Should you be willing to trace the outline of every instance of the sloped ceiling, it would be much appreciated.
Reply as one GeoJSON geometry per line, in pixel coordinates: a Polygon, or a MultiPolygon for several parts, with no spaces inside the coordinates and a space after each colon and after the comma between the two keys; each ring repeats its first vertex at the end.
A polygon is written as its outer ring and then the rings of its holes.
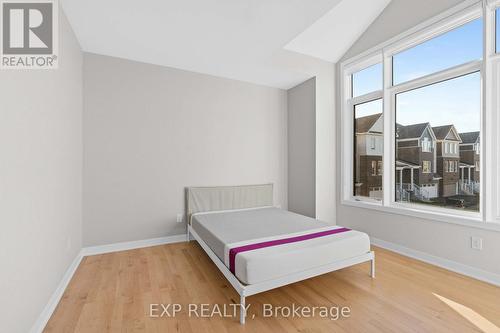
{"type": "Polygon", "coordinates": [[[296,52],[333,62],[352,44],[380,12],[389,0],[184,0],[180,1],[166,0],[144,0],[140,1],[124,0],[61,0],[62,6],[81,44],[83,51],[187,70],[275,87],[287,89],[309,78],[311,74],[279,64],[276,60],[276,54],[282,54],[286,45],[286,52],[296,52]]]}

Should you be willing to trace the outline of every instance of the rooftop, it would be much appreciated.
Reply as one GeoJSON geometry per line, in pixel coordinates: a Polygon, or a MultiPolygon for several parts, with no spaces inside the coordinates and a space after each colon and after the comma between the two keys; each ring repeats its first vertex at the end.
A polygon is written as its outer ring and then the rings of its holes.
{"type": "Polygon", "coordinates": [[[461,133],[459,134],[462,140],[462,143],[466,144],[470,144],[475,143],[478,141],[480,134],[479,130],[474,132],[461,133]]]}
{"type": "Polygon", "coordinates": [[[397,134],[397,138],[399,139],[420,138],[423,134],[425,130],[430,125],[427,121],[427,123],[423,123],[410,125],[405,126],[400,124],[396,124],[397,134]]]}
{"type": "Polygon", "coordinates": [[[356,133],[366,133],[370,131],[370,130],[381,116],[382,116],[382,113],[379,113],[367,116],[358,118],[355,121],[355,127],[356,133]]]}

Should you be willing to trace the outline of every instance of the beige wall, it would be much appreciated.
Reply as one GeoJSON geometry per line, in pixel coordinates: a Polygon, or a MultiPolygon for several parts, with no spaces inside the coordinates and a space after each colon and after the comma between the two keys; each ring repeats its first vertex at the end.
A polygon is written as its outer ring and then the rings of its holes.
{"type": "Polygon", "coordinates": [[[185,224],[176,223],[176,214],[184,211],[184,186],[251,184],[271,182],[275,184],[275,204],[287,207],[287,134],[286,130],[287,114],[286,91],[174,69],[92,54],[85,54],[84,65],[85,110],[84,115],[84,148],[83,237],[85,246],[144,239],[185,233],[185,224]]]}
{"type": "Polygon", "coordinates": [[[0,304],[1,332],[22,333],[28,332],[48,302],[70,264],[81,248],[81,183],[82,161],[82,52],[65,16],[61,11],[59,18],[60,37],[59,70],[0,70],[0,152],[1,156],[0,171],[0,223],[2,229],[0,233],[0,293],[2,300],[0,304]]]}
{"type": "MultiPolygon", "coordinates": [[[[340,180],[337,187],[337,219],[338,223],[366,232],[372,237],[403,246],[407,248],[456,262],[477,269],[496,274],[500,274],[500,262],[497,257],[500,252],[500,232],[484,230],[476,228],[388,213],[347,206],[340,204],[340,180]],[[484,238],[483,251],[471,250],[471,236],[478,236],[484,238]]],[[[344,59],[355,55],[406,30],[447,9],[460,2],[455,0],[427,0],[423,1],[401,0],[393,0],[379,17],[365,33],[352,47],[347,53],[344,59]]],[[[337,125],[338,135],[337,156],[340,156],[340,98],[337,104],[337,125]]],[[[341,160],[337,159],[338,172],[336,176],[340,179],[340,172],[341,160]]]]}
{"type": "Polygon", "coordinates": [[[316,217],[316,104],[316,78],[312,78],[287,91],[288,119],[288,209],[294,212],[312,217],[316,217]]]}
{"type": "Polygon", "coordinates": [[[336,202],[335,178],[335,172],[336,168],[335,161],[335,144],[336,140],[335,113],[335,65],[329,62],[323,61],[316,58],[285,50],[281,50],[274,55],[273,64],[281,66],[284,69],[304,73],[311,78],[315,77],[315,112],[316,116],[315,125],[315,196],[315,210],[316,218],[331,224],[335,224],[336,207],[334,203],[336,202]]]}

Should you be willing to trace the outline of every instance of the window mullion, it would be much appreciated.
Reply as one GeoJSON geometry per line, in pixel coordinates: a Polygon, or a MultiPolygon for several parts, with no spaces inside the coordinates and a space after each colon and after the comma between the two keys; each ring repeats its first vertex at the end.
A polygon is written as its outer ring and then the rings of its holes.
{"type": "Polygon", "coordinates": [[[352,105],[362,104],[365,103],[379,99],[381,99],[383,96],[383,90],[372,92],[367,94],[352,98],[350,101],[352,105]]]}
{"type": "Polygon", "coordinates": [[[483,220],[492,221],[499,215],[497,207],[498,197],[498,189],[495,189],[495,179],[497,177],[495,170],[498,170],[498,166],[495,162],[498,158],[498,148],[494,148],[492,143],[497,141],[497,131],[496,126],[497,122],[496,115],[493,111],[493,103],[495,87],[495,83],[493,79],[494,71],[494,67],[492,63],[492,58],[495,54],[495,35],[496,31],[495,20],[495,6],[491,5],[484,5],[483,10],[484,21],[483,34],[483,69],[481,73],[482,93],[482,102],[480,146],[480,166],[484,166],[480,172],[480,190],[483,194],[481,200],[481,211],[483,220]]]}
{"type": "Polygon", "coordinates": [[[384,121],[383,134],[383,169],[383,206],[389,206],[394,200],[394,194],[393,177],[395,164],[393,158],[393,146],[392,141],[394,129],[393,122],[393,106],[391,94],[389,89],[392,85],[392,57],[383,52],[383,117],[384,121]]]}
{"type": "Polygon", "coordinates": [[[448,69],[424,76],[420,78],[416,79],[393,86],[387,87],[396,94],[403,92],[412,90],[437,83],[443,81],[455,78],[461,76],[473,73],[481,70],[483,61],[477,60],[468,63],[453,67],[448,69]]]}

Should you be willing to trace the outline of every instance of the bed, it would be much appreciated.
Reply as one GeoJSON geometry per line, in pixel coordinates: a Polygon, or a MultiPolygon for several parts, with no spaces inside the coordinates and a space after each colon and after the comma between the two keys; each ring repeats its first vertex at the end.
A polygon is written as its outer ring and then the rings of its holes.
{"type": "Polygon", "coordinates": [[[186,189],[186,202],[188,222],[187,238],[189,242],[193,237],[200,245],[240,295],[240,323],[245,324],[245,297],[367,261],[371,261],[371,277],[375,275],[375,255],[370,249],[370,238],[364,233],[339,226],[333,226],[315,219],[273,207],[273,184],[215,187],[191,187],[186,189]]]}

